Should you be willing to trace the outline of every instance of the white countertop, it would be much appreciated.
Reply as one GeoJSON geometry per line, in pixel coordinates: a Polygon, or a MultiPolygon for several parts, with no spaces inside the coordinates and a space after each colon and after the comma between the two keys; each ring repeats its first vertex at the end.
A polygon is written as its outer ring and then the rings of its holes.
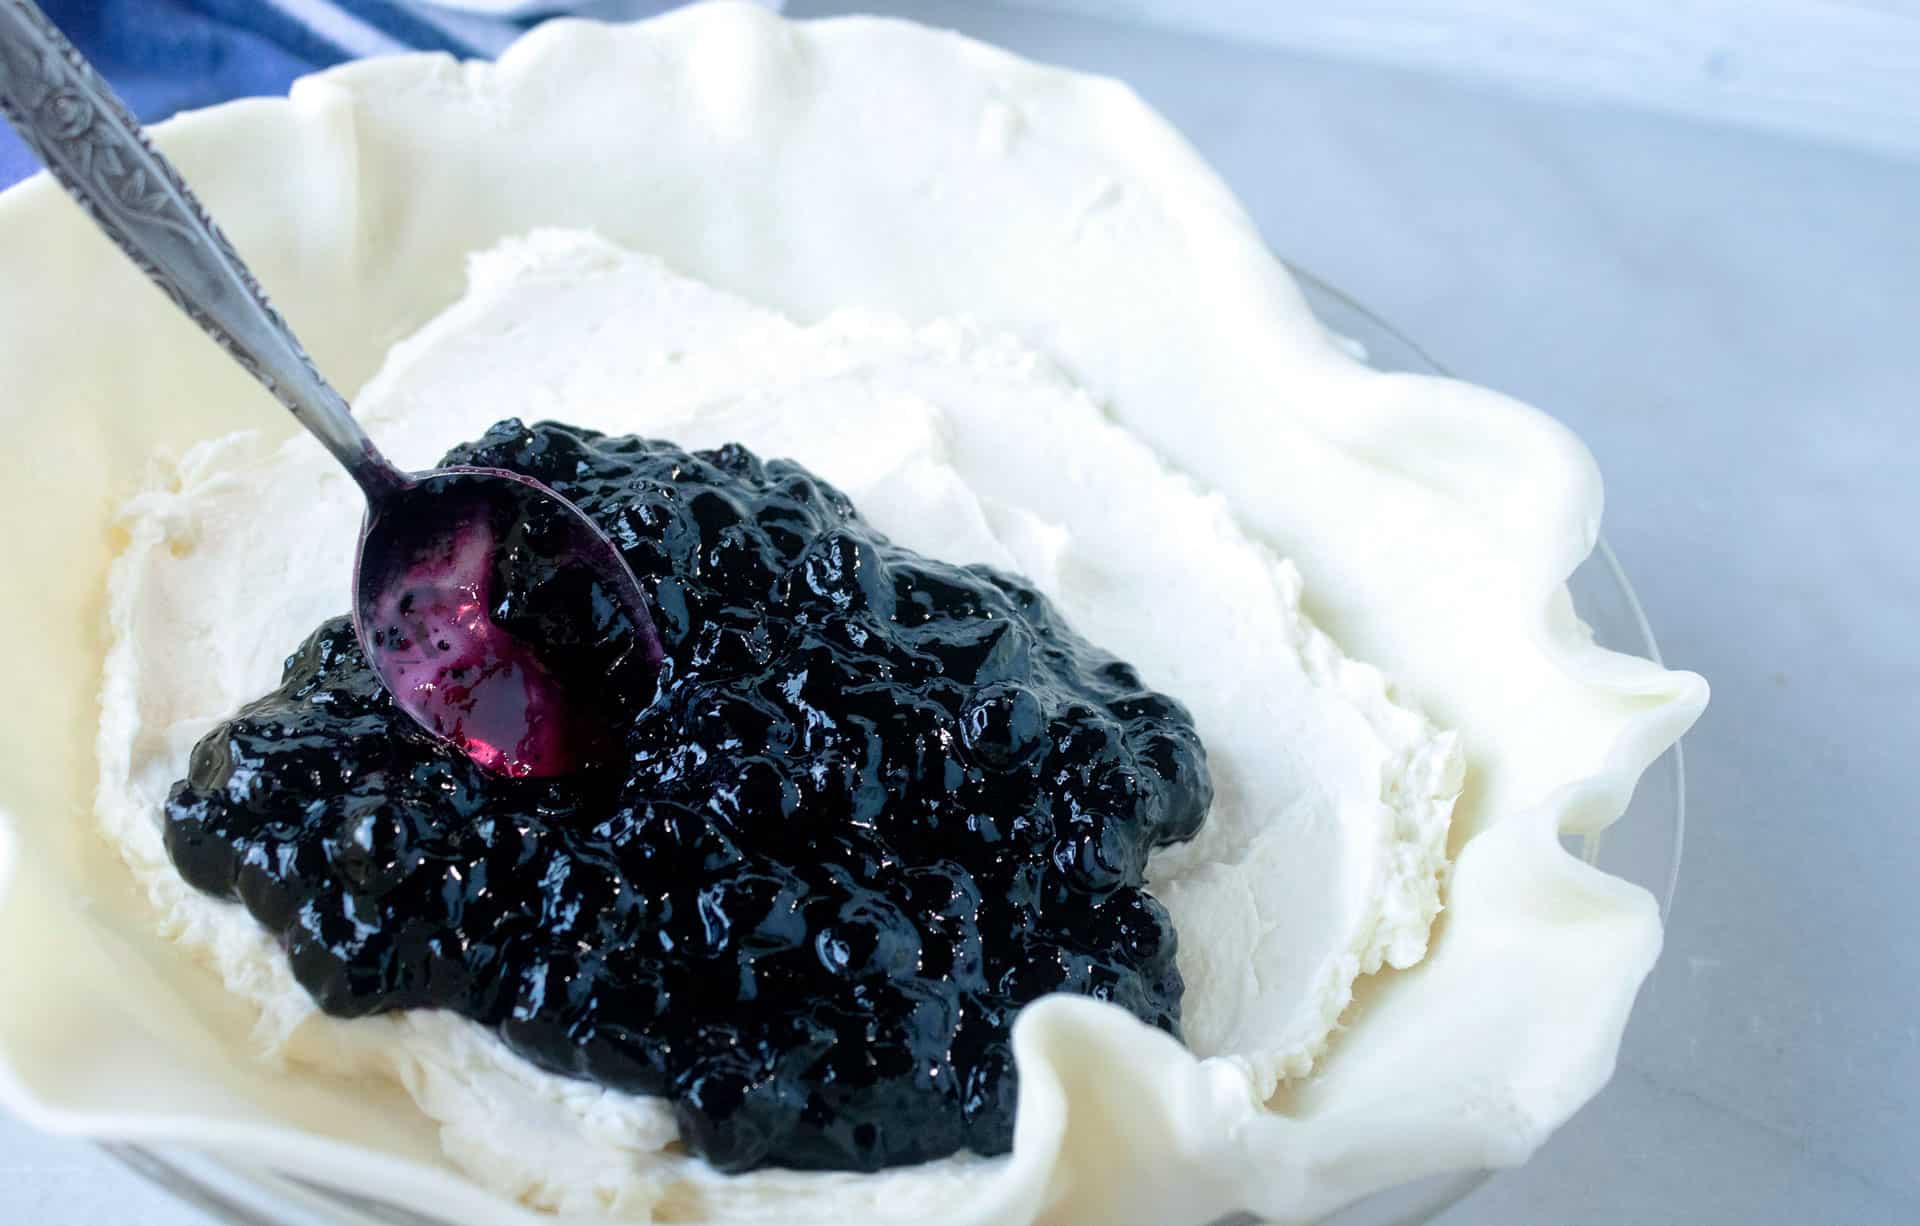
{"type": "MultiPolygon", "coordinates": [[[[1671,661],[1713,681],[1714,704],[1688,742],[1688,842],[1669,946],[1639,1004],[1615,1082],[1524,1168],[1503,1175],[1444,1219],[1448,1226],[1572,1226],[1885,1224],[1920,1222],[1920,1126],[1911,1100],[1920,1090],[1920,823],[1912,774],[1920,755],[1920,554],[1910,542],[1920,511],[1920,154],[1859,152],[1758,126],[1726,127],[1598,99],[1581,103],[1461,78],[949,0],[878,1],[860,6],[955,26],[1035,56],[1124,76],[1183,127],[1234,183],[1279,250],[1376,309],[1458,373],[1549,408],[1586,437],[1608,477],[1607,529],[1671,661]]],[[[0,1119],[0,1224],[205,1226],[93,1150],[0,1119]]],[[[798,16],[854,7],[798,0],[798,16]]]]}

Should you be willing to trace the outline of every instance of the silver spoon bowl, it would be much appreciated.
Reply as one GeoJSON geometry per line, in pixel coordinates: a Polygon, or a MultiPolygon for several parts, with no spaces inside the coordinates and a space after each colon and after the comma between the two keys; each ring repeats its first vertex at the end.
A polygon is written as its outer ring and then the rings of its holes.
{"type": "Polygon", "coordinates": [[[504,541],[511,535],[517,552],[539,548],[543,567],[574,571],[599,589],[593,605],[626,625],[590,628],[624,638],[656,668],[663,653],[642,589],[614,545],[578,507],[537,480],[503,470],[461,467],[406,474],[384,457],[266,299],[257,282],[172,165],[156,151],[129,110],[32,0],[0,0],[0,108],[60,184],[135,264],[185,313],[277,398],[351,474],[368,499],[355,571],[352,607],[355,630],[371,665],[405,714],[491,772],[514,776],[553,776],[587,766],[603,744],[596,679],[553,669],[543,645],[509,631],[492,616],[504,541]]]}

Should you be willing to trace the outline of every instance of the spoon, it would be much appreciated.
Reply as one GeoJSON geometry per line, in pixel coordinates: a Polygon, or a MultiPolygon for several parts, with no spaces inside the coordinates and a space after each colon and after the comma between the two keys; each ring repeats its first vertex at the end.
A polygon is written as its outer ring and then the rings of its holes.
{"type": "Polygon", "coordinates": [[[511,566],[529,563],[594,585],[595,626],[570,628],[627,645],[656,669],[664,654],[639,583],[613,544],[575,505],[539,481],[504,470],[460,466],[406,474],[382,455],[264,297],[255,279],[175,170],[152,146],[129,110],[32,0],[0,0],[0,108],[56,179],[116,244],[184,312],[273,394],[352,476],[367,500],[355,571],[352,612],[356,635],[375,673],[407,716],[490,772],[515,777],[561,775],[590,764],[601,749],[603,678],[557,667],[549,653],[494,620],[498,579],[511,566]]]}

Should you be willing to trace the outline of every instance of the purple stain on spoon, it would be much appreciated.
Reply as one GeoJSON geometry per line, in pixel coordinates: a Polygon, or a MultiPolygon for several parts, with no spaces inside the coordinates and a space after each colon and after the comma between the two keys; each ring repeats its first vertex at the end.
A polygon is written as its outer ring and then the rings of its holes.
{"type": "Polygon", "coordinates": [[[424,474],[373,500],[365,525],[355,589],[355,627],[371,662],[402,711],[492,773],[510,777],[553,777],[597,765],[608,752],[615,695],[605,693],[610,678],[626,673],[619,663],[632,656],[656,671],[662,651],[641,591],[614,546],[577,508],[542,483],[504,470],[448,469],[424,474]]]}
{"type": "Polygon", "coordinates": [[[583,748],[583,730],[573,728],[561,685],[532,649],[490,618],[493,534],[483,522],[459,526],[440,555],[418,558],[400,575],[397,586],[377,592],[371,608],[373,632],[368,644],[398,703],[437,735],[459,747],[485,769],[510,776],[564,774],[576,768],[583,748]]]}

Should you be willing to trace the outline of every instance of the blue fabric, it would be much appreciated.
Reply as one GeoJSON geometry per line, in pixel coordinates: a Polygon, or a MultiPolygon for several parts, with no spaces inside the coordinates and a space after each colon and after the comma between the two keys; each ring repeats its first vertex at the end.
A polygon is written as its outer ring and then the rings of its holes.
{"type": "MultiPolygon", "coordinates": [[[[40,0],[43,8],[118,90],[143,121],[154,122],[178,111],[245,96],[282,94],[297,76],[367,53],[411,48],[449,51],[466,57],[482,51],[409,5],[391,0],[40,0]]],[[[5,123],[0,121],[0,188],[36,172],[38,163],[5,123]]]]}

